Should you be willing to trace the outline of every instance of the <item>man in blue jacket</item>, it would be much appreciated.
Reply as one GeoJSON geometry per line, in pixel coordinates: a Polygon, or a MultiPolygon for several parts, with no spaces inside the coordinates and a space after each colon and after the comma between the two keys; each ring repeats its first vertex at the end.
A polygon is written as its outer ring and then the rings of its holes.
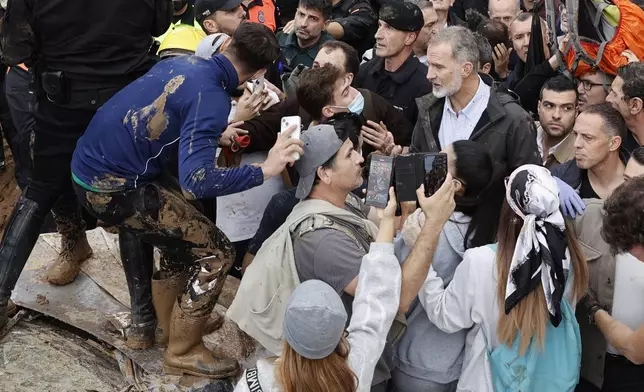
{"type": "Polygon", "coordinates": [[[126,332],[126,344],[132,348],[148,348],[154,341],[167,347],[164,357],[164,372],[172,374],[189,374],[214,378],[225,378],[237,373],[237,363],[233,360],[215,358],[201,341],[205,326],[223,286],[226,275],[235,257],[234,249],[226,236],[188,201],[240,192],[259,185],[266,179],[281,174],[286,164],[294,163],[293,153],[302,153],[301,141],[289,139],[290,131],[281,135],[263,164],[229,169],[216,168],[215,164],[217,146],[230,146],[233,135],[222,135],[227,126],[231,103],[230,95],[248,80],[261,74],[279,56],[279,46],[273,33],[263,25],[244,22],[236,31],[229,46],[223,53],[207,59],[190,56],[179,56],[159,63],[144,76],[128,86],[106,103],[93,119],[77,146],[71,165],[75,190],[80,201],[96,217],[119,228],[121,255],[132,300],[132,324],[126,332]],[[161,271],[152,280],[152,244],[163,253],[161,271]],[[178,182],[164,170],[173,164],[178,167],[178,182]]]}

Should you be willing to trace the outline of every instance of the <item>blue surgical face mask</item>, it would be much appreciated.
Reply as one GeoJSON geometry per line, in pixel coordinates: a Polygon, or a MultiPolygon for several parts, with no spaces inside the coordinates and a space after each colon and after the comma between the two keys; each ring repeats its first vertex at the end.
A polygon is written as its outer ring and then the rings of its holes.
{"type": "Polygon", "coordinates": [[[357,114],[361,114],[364,108],[364,98],[362,94],[358,91],[356,96],[352,102],[348,105],[347,109],[352,113],[357,114]]]}

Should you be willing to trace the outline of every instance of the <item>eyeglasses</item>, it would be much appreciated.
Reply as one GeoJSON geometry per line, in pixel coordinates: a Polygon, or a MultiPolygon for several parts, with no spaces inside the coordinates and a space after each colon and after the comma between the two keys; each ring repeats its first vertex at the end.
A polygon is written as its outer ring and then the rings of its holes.
{"type": "Polygon", "coordinates": [[[577,79],[576,82],[576,83],[579,87],[580,83],[582,85],[584,90],[586,91],[590,91],[594,86],[603,86],[603,84],[601,83],[594,83],[590,81],[586,80],[577,79]]]}

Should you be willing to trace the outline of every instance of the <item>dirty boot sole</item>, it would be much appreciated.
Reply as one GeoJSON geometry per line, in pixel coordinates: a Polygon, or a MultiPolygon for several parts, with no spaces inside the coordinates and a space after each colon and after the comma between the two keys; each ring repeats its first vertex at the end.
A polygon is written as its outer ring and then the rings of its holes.
{"type": "Polygon", "coordinates": [[[208,378],[213,379],[223,379],[233,377],[239,373],[239,368],[226,372],[221,373],[215,375],[188,369],[171,366],[164,364],[163,366],[163,370],[165,374],[179,376],[185,375],[189,375],[208,378]]]}

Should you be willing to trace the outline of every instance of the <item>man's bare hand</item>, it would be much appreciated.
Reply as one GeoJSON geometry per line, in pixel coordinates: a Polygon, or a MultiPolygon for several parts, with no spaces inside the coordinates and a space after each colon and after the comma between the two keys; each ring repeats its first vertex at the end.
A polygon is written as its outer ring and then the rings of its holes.
{"type": "Polygon", "coordinates": [[[247,121],[259,115],[266,104],[266,99],[269,98],[266,90],[260,91],[259,90],[251,92],[249,89],[245,89],[244,93],[237,103],[234,119],[233,122],[247,121]]]}
{"type": "Polygon", "coordinates": [[[224,147],[229,147],[233,144],[236,137],[241,136],[247,135],[249,131],[239,128],[243,123],[243,121],[233,123],[229,124],[225,131],[222,134],[219,140],[219,146],[224,147]]]}
{"type": "Polygon", "coordinates": [[[290,136],[295,130],[297,126],[293,125],[286,130],[286,131],[279,134],[276,142],[269,152],[266,160],[261,166],[265,180],[275,176],[280,175],[287,165],[293,165],[295,161],[293,153],[303,154],[303,142],[298,139],[291,139],[290,136]]]}
{"type": "Polygon", "coordinates": [[[442,226],[445,224],[452,214],[455,208],[454,193],[454,188],[451,174],[448,173],[443,184],[434,195],[426,198],[425,193],[424,184],[416,192],[420,206],[426,217],[426,224],[429,223],[442,226]]]}
{"type": "Polygon", "coordinates": [[[509,67],[508,69],[509,59],[513,48],[507,48],[504,43],[498,43],[493,49],[493,55],[495,70],[498,75],[503,78],[506,78],[509,73],[509,67]]]}
{"type": "Polygon", "coordinates": [[[287,23],[283,29],[283,32],[286,34],[291,34],[295,29],[295,27],[294,20],[292,20],[287,23]]]}
{"type": "Polygon", "coordinates": [[[365,142],[370,145],[375,149],[382,152],[386,152],[387,150],[392,148],[391,145],[393,145],[393,134],[389,140],[388,136],[391,135],[386,126],[382,121],[379,124],[375,122],[371,121],[367,121],[367,124],[362,127],[361,133],[363,137],[365,142]]]}
{"type": "Polygon", "coordinates": [[[639,62],[640,60],[635,53],[628,49],[621,53],[621,56],[626,57],[628,61],[628,63],[639,62]]]}

